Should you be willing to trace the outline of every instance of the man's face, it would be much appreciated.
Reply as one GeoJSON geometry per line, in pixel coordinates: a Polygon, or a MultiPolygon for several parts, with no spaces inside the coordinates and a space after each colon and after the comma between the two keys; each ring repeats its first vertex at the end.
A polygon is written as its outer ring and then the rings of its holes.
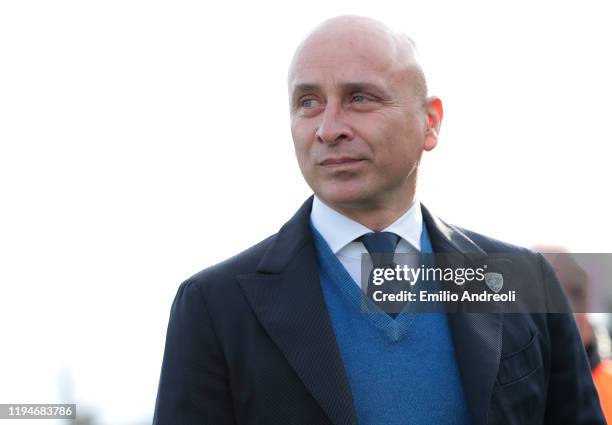
{"type": "Polygon", "coordinates": [[[436,132],[441,116],[441,105],[438,99],[426,101],[417,89],[416,71],[397,60],[387,40],[364,37],[345,39],[341,35],[310,39],[298,53],[294,61],[289,83],[291,110],[291,128],[297,159],[304,178],[316,194],[328,204],[344,207],[365,208],[383,205],[389,201],[404,197],[409,201],[413,197],[417,169],[423,150],[431,150],[437,142],[436,132]],[[427,111],[439,110],[432,125],[432,114],[427,111]]]}

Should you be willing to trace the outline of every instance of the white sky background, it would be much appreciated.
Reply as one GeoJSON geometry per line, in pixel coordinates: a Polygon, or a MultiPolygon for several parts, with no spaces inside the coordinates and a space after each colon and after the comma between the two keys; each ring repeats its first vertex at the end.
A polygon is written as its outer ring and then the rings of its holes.
{"type": "Polygon", "coordinates": [[[72,396],[82,410],[95,411],[101,424],[127,424],[151,421],[169,309],[179,283],[196,271],[234,254],[277,231],[310,194],[295,162],[288,120],[286,70],[294,48],[311,27],[328,17],[349,12],[378,18],[415,38],[432,93],[441,97],[446,107],[439,146],[424,157],[419,198],[445,220],[520,245],[539,243],[562,244],[577,252],[611,252],[610,154],[610,101],[612,94],[610,51],[612,28],[606,2],[483,2],[313,1],[303,3],[147,1],[1,1],[0,7],[0,402],[63,402],[59,381],[72,381],[72,396]]]}

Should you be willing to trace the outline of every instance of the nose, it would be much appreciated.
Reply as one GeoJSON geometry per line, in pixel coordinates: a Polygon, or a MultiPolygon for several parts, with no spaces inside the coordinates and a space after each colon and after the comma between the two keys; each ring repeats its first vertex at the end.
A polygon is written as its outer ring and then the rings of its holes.
{"type": "Polygon", "coordinates": [[[345,120],[340,109],[328,103],[322,115],[322,120],[315,134],[317,141],[324,143],[333,144],[337,143],[343,140],[351,140],[353,137],[353,132],[351,128],[345,120]]]}

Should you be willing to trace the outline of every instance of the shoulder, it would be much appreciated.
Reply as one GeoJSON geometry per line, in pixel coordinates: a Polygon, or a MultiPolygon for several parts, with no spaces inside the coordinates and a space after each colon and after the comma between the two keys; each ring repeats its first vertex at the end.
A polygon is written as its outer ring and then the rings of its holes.
{"type": "Polygon", "coordinates": [[[432,242],[436,242],[441,252],[457,251],[463,253],[498,254],[522,254],[531,259],[539,259],[539,254],[529,249],[503,241],[463,227],[449,223],[431,212],[422,204],[422,209],[423,219],[432,242]]]}
{"type": "Polygon", "coordinates": [[[487,253],[520,253],[537,256],[537,253],[527,248],[509,243],[474,231],[457,226],[450,225],[463,234],[487,253]]]}
{"type": "Polygon", "coordinates": [[[523,277],[521,278],[539,281],[546,281],[554,278],[554,271],[542,254],[533,250],[488,236],[459,226],[443,223],[448,226],[457,237],[468,241],[493,258],[505,258],[511,261],[514,273],[523,277]]]}
{"type": "Polygon", "coordinates": [[[255,273],[258,265],[272,244],[277,234],[274,234],[237,254],[221,262],[205,268],[194,274],[182,284],[186,286],[197,287],[201,291],[207,291],[219,286],[225,285],[229,282],[235,281],[237,276],[251,274],[255,273]]]}
{"type": "Polygon", "coordinates": [[[516,258],[520,258],[526,261],[531,261],[536,263],[539,265],[545,263],[546,261],[540,253],[531,249],[500,240],[490,236],[486,235],[462,227],[446,224],[462,234],[485,252],[488,254],[509,254],[516,258]]]}

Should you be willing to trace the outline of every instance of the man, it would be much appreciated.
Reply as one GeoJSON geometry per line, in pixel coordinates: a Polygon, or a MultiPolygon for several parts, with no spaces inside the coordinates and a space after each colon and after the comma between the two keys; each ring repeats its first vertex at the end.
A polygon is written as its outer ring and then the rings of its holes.
{"type": "Polygon", "coordinates": [[[457,253],[521,252],[527,260],[519,265],[524,278],[539,284],[559,285],[549,265],[538,255],[443,223],[415,200],[417,173],[422,153],[436,147],[443,112],[441,100],[427,95],[426,83],[409,39],[370,19],[345,15],[323,23],[298,47],[289,70],[291,129],[299,166],[315,197],[311,197],[277,233],[236,256],[196,274],[180,286],[172,308],[153,423],[160,425],[217,424],[600,424],[604,422],[575,324],[570,314],[452,314],[432,313],[368,314],[359,307],[360,253],[406,251],[457,253]]]}
{"type": "MultiPolygon", "coordinates": [[[[576,258],[563,247],[541,246],[535,246],[534,249],[541,253],[552,266],[563,288],[568,296],[587,356],[593,379],[606,420],[612,419],[612,361],[608,358],[601,358],[598,340],[603,340],[605,346],[609,338],[608,330],[604,327],[597,333],[586,312],[593,311],[589,305],[590,279],[588,274],[580,265],[576,258]]],[[[605,356],[609,358],[609,354],[604,351],[605,356]]]]}

